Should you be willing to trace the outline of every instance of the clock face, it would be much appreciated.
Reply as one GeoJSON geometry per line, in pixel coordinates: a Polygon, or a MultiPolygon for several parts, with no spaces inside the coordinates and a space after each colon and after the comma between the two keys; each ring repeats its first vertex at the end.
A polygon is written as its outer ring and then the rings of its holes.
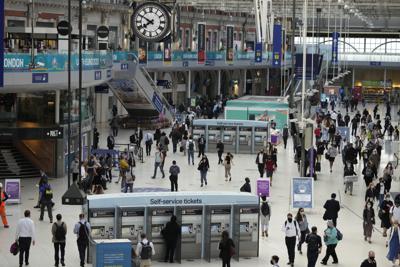
{"type": "Polygon", "coordinates": [[[163,40],[170,32],[170,13],[165,6],[155,2],[148,2],[140,5],[135,9],[132,18],[132,29],[135,34],[140,39],[149,42],[155,42],[163,40]]]}

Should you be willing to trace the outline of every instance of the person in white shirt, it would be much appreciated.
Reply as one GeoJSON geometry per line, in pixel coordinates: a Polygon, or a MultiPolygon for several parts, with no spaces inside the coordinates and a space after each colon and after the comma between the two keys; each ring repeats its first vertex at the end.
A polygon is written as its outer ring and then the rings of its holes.
{"type": "Polygon", "coordinates": [[[293,219],[293,215],[290,213],[287,214],[287,219],[282,227],[282,231],[285,232],[285,242],[287,249],[289,260],[288,265],[294,266],[295,253],[296,241],[296,237],[299,237],[300,231],[298,223],[294,220],[293,219]]]}
{"type": "Polygon", "coordinates": [[[24,218],[21,218],[18,222],[16,232],[16,241],[18,242],[19,246],[19,266],[21,267],[23,265],[24,255],[25,257],[25,264],[29,266],[29,252],[31,244],[35,246],[35,228],[34,223],[30,218],[30,210],[25,210],[24,214],[24,218]]]}
{"type": "Polygon", "coordinates": [[[150,267],[151,265],[151,256],[155,255],[155,251],[153,243],[148,240],[147,239],[146,234],[142,233],[141,236],[141,241],[139,242],[138,243],[136,250],[136,254],[141,259],[140,263],[140,267],[150,267]]]}
{"type": "Polygon", "coordinates": [[[80,267],[84,267],[85,259],[85,253],[87,248],[89,244],[89,240],[91,231],[91,227],[89,223],[85,219],[85,215],[80,213],[79,218],[79,222],[75,224],[73,233],[77,235],[77,244],[79,253],[80,261],[80,267]]]}

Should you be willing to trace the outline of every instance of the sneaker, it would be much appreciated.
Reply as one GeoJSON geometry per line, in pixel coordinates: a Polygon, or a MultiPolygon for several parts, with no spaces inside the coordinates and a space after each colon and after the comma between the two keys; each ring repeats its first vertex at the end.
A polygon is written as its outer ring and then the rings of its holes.
{"type": "Polygon", "coordinates": [[[39,207],[41,206],[38,205],[34,206],[34,208],[41,208],[39,207]]]}
{"type": "Polygon", "coordinates": [[[327,265],[327,263],[322,261],[321,262],[322,265],[327,265]]]}
{"type": "Polygon", "coordinates": [[[9,225],[4,225],[4,228],[9,228],[9,225]]]}
{"type": "Polygon", "coordinates": [[[61,261],[61,265],[64,266],[65,266],[65,265],[64,261],[61,261]]]}
{"type": "Polygon", "coordinates": [[[333,261],[332,264],[338,264],[338,261],[333,261]]]}
{"type": "Polygon", "coordinates": [[[207,185],[207,182],[205,182],[205,185],[207,185]]]}
{"type": "Polygon", "coordinates": [[[150,178],[155,179],[155,177],[153,176],[150,178]]]}
{"type": "Polygon", "coordinates": [[[201,184],[201,187],[203,187],[203,184],[201,184]]]}

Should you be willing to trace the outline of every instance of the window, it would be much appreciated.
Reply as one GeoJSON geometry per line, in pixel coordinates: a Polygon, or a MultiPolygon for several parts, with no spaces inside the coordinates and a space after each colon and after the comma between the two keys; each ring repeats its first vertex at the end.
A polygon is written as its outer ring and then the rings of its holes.
{"type": "Polygon", "coordinates": [[[207,46],[206,50],[209,51],[211,50],[211,46],[212,36],[211,31],[208,31],[206,41],[207,46]]]}
{"type": "Polygon", "coordinates": [[[184,40],[183,45],[184,49],[185,49],[189,50],[191,46],[190,41],[191,43],[190,29],[186,29],[185,32],[184,40]]]}
{"type": "Polygon", "coordinates": [[[10,27],[25,27],[25,21],[23,20],[7,20],[7,26],[10,27]]]}
{"type": "Polygon", "coordinates": [[[218,32],[216,31],[213,32],[212,45],[212,50],[214,51],[218,50],[218,32]]]}
{"type": "Polygon", "coordinates": [[[385,40],[389,43],[386,44],[386,53],[391,54],[396,54],[400,53],[400,39],[387,39],[385,40]]]}
{"type": "Polygon", "coordinates": [[[51,28],[55,27],[54,26],[54,23],[52,22],[42,22],[38,21],[37,23],[36,21],[36,27],[51,28]]]}

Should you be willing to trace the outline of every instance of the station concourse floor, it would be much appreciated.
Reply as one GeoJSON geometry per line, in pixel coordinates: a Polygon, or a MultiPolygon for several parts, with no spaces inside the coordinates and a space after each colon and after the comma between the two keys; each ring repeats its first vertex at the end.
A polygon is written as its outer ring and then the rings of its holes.
{"type": "MultiPolygon", "coordinates": [[[[324,211],[323,205],[332,192],[336,192],[342,206],[338,220],[338,228],[342,231],[344,238],[338,245],[337,250],[339,264],[334,266],[358,267],[367,256],[369,250],[375,250],[378,267],[393,266],[386,258],[385,238],[381,236],[380,220],[376,217],[377,225],[372,237],[372,245],[365,242],[363,236],[362,217],[365,189],[365,185],[361,175],[358,182],[354,184],[353,196],[344,195],[343,178],[343,166],[340,154],[335,161],[332,174],[329,170],[329,163],[323,158],[322,167],[322,172],[318,174],[318,179],[314,184],[315,208],[306,212],[310,226],[317,226],[320,235],[326,227],[326,223],[321,219],[324,211]]],[[[242,259],[238,262],[232,260],[232,266],[261,267],[270,266],[269,262],[272,255],[280,256],[280,266],[285,266],[288,261],[284,238],[284,233],[280,231],[289,211],[294,214],[298,211],[289,207],[290,181],[291,177],[298,177],[297,166],[293,160],[293,152],[292,140],[289,139],[286,151],[282,145],[278,145],[278,167],[273,179],[270,202],[271,206],[271,217],[269,235],[268,239],[260,236],[259,258],[242,259]]],[[[39,210],[32,207],[36,205],[37,195],[36,179],[22,180],[22,202],[18,205],[7,205],[7,212],[10,228],[6,230],[0,225],[0,267],[18,266],[18,258],[9,253],[9,248],[15,237],[15,227],[18,219],[22,217],[24,209],[30,209],[36,226],[36,246],[31,247],[30,256],[30,267],[41,267],[54,266],[54,250],[51,241],[51,225],[45,212],[44,221],[39,221],[39,210]]],[[[195,165],[188,165],[186,157],[181,153],[173,155],[171,150],[167,157],[165,167],[166,173],[172,161],[176,160],[181,169],[178,181],[180,191],[232,191],[237,192],[243,183],[246,176],[250,178],[253,193],[258,173],[255,161],[255,155],[234,155],[232,171],[232,182],[225,182],[223,165],[217,165],[217,153],[209,153],[210,169],[208,176],[208,185],[200,188],[200,179],[195,157],[195,165]]],[[[79,261],[76,238],[72,231],[81,210],[81,206],[61,206],[61,197],[67,188],[67,178],[50,180],[54,193],[55,206],[53,212],[54,218],[57,213],[61,213],[68,227],[65,266],[79,266],[79,261]]],[[[156,179],[152,179],[154,159],[154,144],[151,157],[144,158],[144,163],[137,162],[135,187],[157,187],[170,188],[169,178],[162,179],[159,171],[156,179]]],[[[200,260],[191,262],[183,260],[181,265],[153,262],[153,266],[221,266],[220,259],[213,259],[211,263],[200,260]]],[[[388,161],[393,159],[391,142],[386,141],[382,155],[380,173],[388,161]]],[[[303,256],[296,252],[295,266],[307,267],[306,246],[303,244],[303,256]]],[[[127,143],[132,130],[120,130],[115,142],[120,143],[127,143]]],[[[105,147],[105,143],[109,130],[100,128],[100,147],[105,147]]],[[[120,185],[113,182],[105,193],[119,192],[120,185]]],[[[392,192],[400,191],[399,180],[392,182],[392,192]]],[[[324,255],[326,247],[324,246],[318,261],[317,266],[324,255]]],[[[361,174],[361,162],[356,167],[356,173],[361,174]]],[[[394,175],[399,178],[399,168],[394,175]]],[[[330,259],[327,265],[332,265],[330,259]]]]}

